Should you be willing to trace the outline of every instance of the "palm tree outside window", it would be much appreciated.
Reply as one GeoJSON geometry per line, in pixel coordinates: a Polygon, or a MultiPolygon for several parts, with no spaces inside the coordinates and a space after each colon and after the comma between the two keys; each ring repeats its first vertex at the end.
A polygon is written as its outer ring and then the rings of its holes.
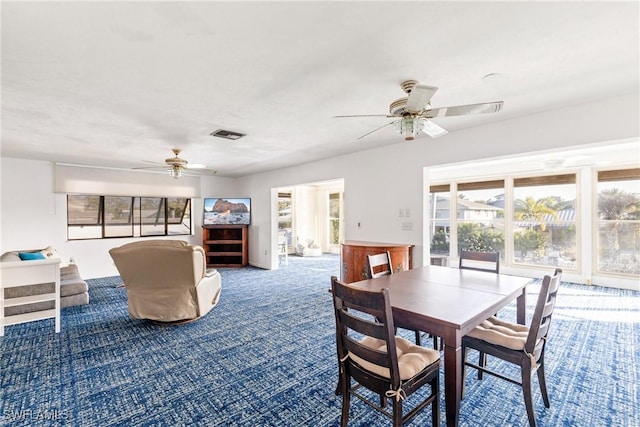
{"type": "Polygon", "coordinates": [[[527,264],[538,265],[558,266],[567,269],[577,269],[576,212],[575,208],[577,190],[575,174],[558,175],[520,178],[514,179],[513,202],[513,234],[514,262],[527,264]]]}
{"type": "Polygon", "coordinates": [[[636,275],[640,273],[640,169],[625,169],[627,170],[603,171],[598,172],[597,232],[597,271],[604,272],[636,275]]]}

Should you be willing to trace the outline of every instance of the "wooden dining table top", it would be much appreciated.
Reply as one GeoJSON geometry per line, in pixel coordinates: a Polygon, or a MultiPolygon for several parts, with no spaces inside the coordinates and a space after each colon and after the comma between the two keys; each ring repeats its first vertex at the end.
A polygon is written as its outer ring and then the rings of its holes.
{"type": "MultiPolygon", "coordinates": [[[[379,290],[387,287],[390,291],[391,304],[395,314],[405,312],[416,319],[416,323],[436,323],[463,330],[463,334],[478,324],[477,319],[487,313],[493,314],[505,304],[505,300],[513,300],[521,294],[523,287],[532,279],[522,277],[437,266],[426,266],[382,277],[353,283],[351,285],[370,290],[379,290]]],[[[433,328],[424,328],[428,332],[433,328]]]]}

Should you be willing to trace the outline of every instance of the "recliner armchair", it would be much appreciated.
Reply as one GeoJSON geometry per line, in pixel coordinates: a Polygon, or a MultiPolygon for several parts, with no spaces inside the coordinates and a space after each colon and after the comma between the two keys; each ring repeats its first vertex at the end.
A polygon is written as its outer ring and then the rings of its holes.
{"type": "Polygon", "coordinates": [[[179,240],[147,240],[130,243],[110,250],[109,252],[120,274],[127,292],[129,314],[134,318],[147,319],[162,322],[172,322],[194,320],[205,315],[218,303],[221,290],[221,276],[217,270],[207,270],[204,248],[179,240]]]}

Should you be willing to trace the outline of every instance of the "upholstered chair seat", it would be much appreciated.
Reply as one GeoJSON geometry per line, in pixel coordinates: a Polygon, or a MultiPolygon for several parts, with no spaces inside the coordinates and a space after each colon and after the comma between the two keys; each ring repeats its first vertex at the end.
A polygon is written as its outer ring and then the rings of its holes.
{"type": "Polygon", "coordinates": [[[483,322],[466,335],[483,340],[487,342],[515,350],[523,350],[529,333],[529,327],[525,325],[511,323],[501,320],[493,316],[483,322]]]}
{"type": "MultiPolygon", "coordinates": [[[[439,361],[440,355],[438,351],[417,345],[401,337],[396,336],[395,339],[399,371],[401,380],[408,380],[430,365],[439,361]]],[[[373,364],[365,360],[350,352],[349,357],[364,368],[381,376],[386,378],[390,378],[390,373],[388,368],[373,364]]],[[[365,337],[360,343],[375,350],[386,352],[386,343],[382,340],[370,337],[365,337]]]]}

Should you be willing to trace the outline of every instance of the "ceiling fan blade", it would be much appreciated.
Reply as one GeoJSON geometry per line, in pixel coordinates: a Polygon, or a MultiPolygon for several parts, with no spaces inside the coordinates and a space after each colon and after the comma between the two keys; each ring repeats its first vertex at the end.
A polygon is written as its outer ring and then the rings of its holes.
{"type": "Polygon", "coordinates": [[[141,160],[142,162],[147,163],[158,166],[164,166],[167,164],[165,163],[164,163],[146,160],[141,160]]]}
{"type": "Polygon", "coordinates": [[[360,139],[361,139],[381,129],[394,123],[396,122],[394,121],[392,121],[369,132],[357,138],[360,139]]]}
{"type": "Polygon", "coordinates": [[[430,120],[425,120],[422,129],[423,132],[432,138],[436,138],[444,135],[448,133],[448,131],[444,129],[430,120]]]}
{"type": "Polygon", "coordinates": [[[426,117],[431,118],[453,116],[498,112],[502,109],[503,101],[499,101],[497,102],[482,103],[448,107],[434,108],[426,112],[426,117]]]}
{"type": "Polygon", "coordinates": [[[334,116],[334,118],[344,118],[363,117],[395,117],[397,116],[386,114],[375,114],[373,115],[342,115],[334,116]]]}
{"type": "Polygon", "coordinates": [[[187,169],[206,169],[206,165],[202,164],[191,163],[187,163],[187,164],[183,166],[187,169]]]}
{"type": "Polygon", "coordinates": [[[162,169],[166,169],[171,168],[165,165],[160,165],[156,166],[140,167],[134,167],[131,169],[136,170],[145,170],[156,169],[160,170],[162,169]]]}
{"type": "Polygon", "coordinates": [[[425,109],[429,103],[432,97],[438,88],[436,87],[416,84],[412,89],[409,94],[405,109],[409,112],[414,113],[419,112],[425,109]]]}
{"type": "Polygon", "coordinates": [[[200,169],[189,169],[188,174],[191,175],[215,175],[219,171],[206,168],[202,168],[200,169]]]}

